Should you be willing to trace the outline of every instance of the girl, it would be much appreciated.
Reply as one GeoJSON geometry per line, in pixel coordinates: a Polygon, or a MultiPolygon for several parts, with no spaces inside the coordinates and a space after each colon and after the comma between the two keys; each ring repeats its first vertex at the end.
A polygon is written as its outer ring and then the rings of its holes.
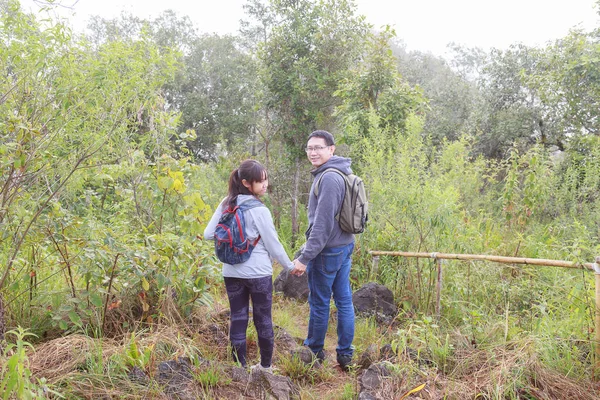
{"type": "MultiPolygon", "coordinates": [[[[261,362],[251,368],[272,372],[271,366],[274,343],[274,336],[271,312],[272,306],[272,257],[291,272],[294,267],[279,240],[274,226],[270,211],[264,205],[243,211],[246,222],[246,235],[251,241],[260,238],[249,259],[244,263],[233,265],[224,263],[222,271],[230,306],[230,338],[234,360],[246,368],[246,333],[249,316],[249,299],[252,299],[254,324],[258,335],[258,345],[260,350],[261,362]]],[[[230,174],[228,195],[217,208],[204,232],[204,239],[213,239],[215,230],[223,211],[264,195],[268,187],[268,178],[266,169],[256,160],[246,160],[230,174]]]]}

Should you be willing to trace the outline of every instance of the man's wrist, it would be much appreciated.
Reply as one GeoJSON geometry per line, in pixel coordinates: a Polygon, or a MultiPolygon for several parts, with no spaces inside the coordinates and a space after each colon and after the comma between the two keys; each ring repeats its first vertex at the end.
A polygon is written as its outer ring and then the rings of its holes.
{"type": "Polygon", "coordinates": [[[307,259],[303,256],[305,255],[300,255],[300,257],[298,257],[298,261],[304,265],[306,266],[310,260],[307,259]]]}

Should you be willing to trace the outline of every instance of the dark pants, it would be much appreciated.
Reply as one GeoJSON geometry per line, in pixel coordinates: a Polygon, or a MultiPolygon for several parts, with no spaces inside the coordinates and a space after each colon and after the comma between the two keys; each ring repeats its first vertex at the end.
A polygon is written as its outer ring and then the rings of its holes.
{"type": "Polygon", "coordinates": [[[272,276],[262,278],[246,279],[224,277],[225,284],[230,306],[231,315],[230,320],[230,338],[234,360],[239,362],[242,366],[246,367],[246,334],[249,316],[249,300],[252,299],[253,313],[253,320],[257,333],[262,367],[271,367],[274,343],[274,336],[271,311],[272,307],[272,276]]]}

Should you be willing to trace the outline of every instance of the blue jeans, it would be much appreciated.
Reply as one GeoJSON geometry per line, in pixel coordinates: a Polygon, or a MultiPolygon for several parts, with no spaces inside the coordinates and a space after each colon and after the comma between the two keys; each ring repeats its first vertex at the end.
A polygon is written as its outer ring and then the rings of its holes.
{"type": "Polygon", "coordinates": [[[309,291],[310,316],[307,337],[303,343],[316,353],[323,349],[329,320],[330,306],[330,301],[332,294],[338,311],[337,331],[338,343],[336,350],[338,355],[347,355],[352,356],[353,352],[354,324],[354,309],[352,301],[352,292],[350,284],[351,257],[354,247],[354,242],[340,247],[326,248],[314,259],[308,263],[307,268],[309,291]]]}

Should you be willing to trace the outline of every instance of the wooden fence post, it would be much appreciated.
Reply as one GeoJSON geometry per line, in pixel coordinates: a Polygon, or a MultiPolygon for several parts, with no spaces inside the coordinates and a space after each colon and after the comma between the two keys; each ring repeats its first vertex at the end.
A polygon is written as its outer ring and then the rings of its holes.
{"type": "Polygon", "coordinates": [[[440,258],[434,258],[437,263],[437,272],[436,295],[436,318],[438,322],[438,324],[441,316],[441,300],[442,278],[443,274],[442,273],[442,266],[443,260],[440,258]]]}
{"type": "Polygon", "coordinates": [[[597,381],[600,377],[600,256],[596,257],[594,266],[595,278],[595,341],[594,345],[595,349],[595,366],[594,377],[597,381]]]}
{"type": "Polygon", "coordinates": [[[373,256],[373,258],[372,267],[370,272],[369,281],[375,281],[377,278],[378,272],[379,256],[373,256]]]}

